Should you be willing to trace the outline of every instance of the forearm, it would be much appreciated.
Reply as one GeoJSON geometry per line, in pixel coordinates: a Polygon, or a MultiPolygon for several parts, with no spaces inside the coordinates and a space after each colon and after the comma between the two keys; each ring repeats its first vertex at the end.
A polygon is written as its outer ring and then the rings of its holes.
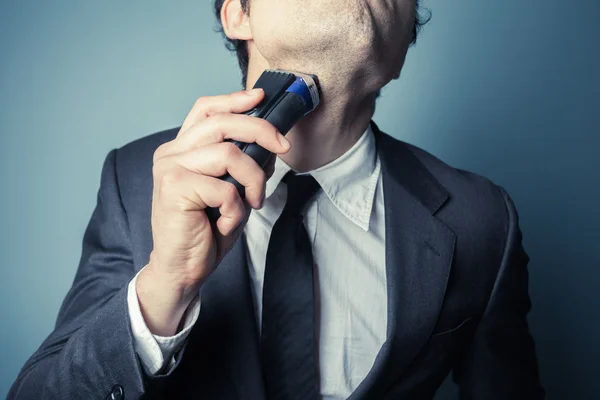
{"type": "Polygon", "coordinates": [[[102,398],[109,393],[115,384],[122,385],[127,399],[137,399],[143,394],[144,388],[142,371],[134,349],[132,335],[127,314],[126,287],[118,292],[104,305],[82,326],[74,332],[69,332],[69,325],[55,330],[24,367],[8,395],[7,399],[41,399],[102,398]]]}

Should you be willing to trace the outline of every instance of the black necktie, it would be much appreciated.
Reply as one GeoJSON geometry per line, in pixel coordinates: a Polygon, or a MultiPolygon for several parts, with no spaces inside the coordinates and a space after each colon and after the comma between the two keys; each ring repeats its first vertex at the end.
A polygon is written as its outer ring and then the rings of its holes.
{"type": "Polygon", "coordinates": [[[317,397],[317,371],[315,361],[315,333],[313,283],[313,259],[310,241],[303,223],[302,210],[309,199],[319,190],[320,186],[311,175],[296,175],[290,172],[282,180],[287,183],[287,200],[283,212],[273,227],[267,252],[262,301],[261,359],[268,399],[275,400],[301,399],[309,400],[317,397]]]}

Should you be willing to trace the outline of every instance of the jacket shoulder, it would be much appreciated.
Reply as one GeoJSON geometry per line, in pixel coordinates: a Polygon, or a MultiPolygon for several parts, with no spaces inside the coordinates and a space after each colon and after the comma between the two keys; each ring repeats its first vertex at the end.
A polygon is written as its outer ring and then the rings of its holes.
{"type": "Polygon", "coordinates": [[[137,169],[146,167],[152,165],[152,161],[155,150],[161,145],[174,139],[179,131],[179,127],[177,127],[150,134],[130,142],[117,149],[117,164],[124,169],[137,169]]]}
{"type": "Polygon", "coordinates": [[[480,247],[501,255],[504,249],[510,225],[518,223],[518,218],[512,200],[503,188],[486,177],[473,172],[453,167],[427,151],[411,144],[407,144],[412,152],[446,190],[449,196],[447,201],[436,215],[442,221],[462,239],[463,244],[468,244],[476,248],[480,247]]]}
{"type": "Polygon", "coordinates": [[[469,171],[451,166],[436,156],[423,149],[411,144],[406,144],[412,152],[447,191],[450,197],[447,206],[463,208],[467,207],[473,212],[481,212],[497,214],[502,219],[507,218],[506,207],[506,198],[504,189],[488,178],[479,174],[469,171]]]}
{"type": "Polygon", "coordinates": [[[179,130],[178,127],[157,132],[140,138],[130,142],[115,150],[115,173],[122,201],[126,208],[139,208],[152,194],[153,180],[152,173],[154,152],[161,145],[175,138],[179,130]]]}

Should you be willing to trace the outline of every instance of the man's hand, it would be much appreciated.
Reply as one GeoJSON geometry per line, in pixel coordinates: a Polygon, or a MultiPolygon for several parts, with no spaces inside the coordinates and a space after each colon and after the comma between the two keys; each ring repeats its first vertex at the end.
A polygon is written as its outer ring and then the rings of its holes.
{"type": "Polygon", "coordinates": [[[255,142],[275,154],[289,151],[289,142],[266,120],[240,114],[258,105],[264,96],[263,90],[251,90],[220,96],[199,98],[187,116],[176,138],[160,146],[154,153],[153,176],[154,185],[151,218],[154,246],[149,263],[138,277],[136,288],[142,313],[150,332],[160,336],[170,336],[175,334],[182,316],[201,285],[232,246],[242,231],[252,208],[259,209],[262,205],[266,181],[273,171],[275,156],[265,173],[252,158],[245,154],[234,144],[223,140],[232,139],[250,143],[255,142]],[[225,174],[229,174],[245,187],[246,205],[241,199],[234,185],[216,178],[225,174]],[[218,207],[222,216],[212,225],[204,210],[208,207],[218,207]]]}

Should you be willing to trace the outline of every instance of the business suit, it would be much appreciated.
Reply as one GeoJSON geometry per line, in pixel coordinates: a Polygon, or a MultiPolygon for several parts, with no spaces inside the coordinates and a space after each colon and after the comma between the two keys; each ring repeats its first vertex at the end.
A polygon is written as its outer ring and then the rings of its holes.
{"type": "MultiPolygon", "coordinates": [[[[370,372],[350,398],[429,399],[452,368],[463,399],[542,399],[533,344],[525,317],[530,307],[527,285],[527,256],[522,247],[518,219],[513,203],[503,189],[474,174],[454,169],[422,150],[386,135],[373,125],[381,160],[385,202],[386,266],[388,293],[387,337],[370,372]]],[[[238,241],[204,285],[200,316],[170,374],[145,379],[133,347],[126,302],[126,284],[146,264],[153,245],[150,221],[152,190],[152,156],[155,148],[176,136],[177,128],[140,139],[108,154],[104,167],[97,205],[84,238],[82,258],[74,283],[61,308],[55,330],[27,362],[9,394],[9,398],[40,398],[40,392],[51,398],[103,398],[118,384],[127,399],[139,398],[145,390],[148,398],[257,399],[265,398],[258,354],[258,338],[242,241],[238,241]]]]}

